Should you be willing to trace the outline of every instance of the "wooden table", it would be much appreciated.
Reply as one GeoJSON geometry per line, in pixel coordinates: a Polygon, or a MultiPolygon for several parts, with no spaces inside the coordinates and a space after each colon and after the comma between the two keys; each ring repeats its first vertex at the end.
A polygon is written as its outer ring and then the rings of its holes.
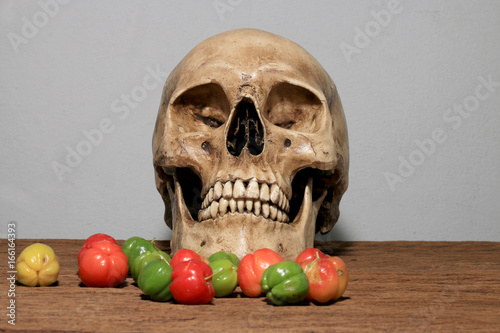
{"type": "MultiPolygon", "coordinates": [[[[454,332],[467,331],[500,332],[500,243],[492,242],[335,242],[317,243],[318,247],[330,254],[334,254],[344,259],[350,272],[351,280],[343,298],[333,304],[319,305],[309,303],[293,306],[278,307],[268,304],[263,297],[251,299],[237,292],[234,297],[215,299],[210,305],[196,306],[154,302],[146,299],[130,277],[121,288],[104,289],[83,287],[77,274],[77,254],[84,240],[15,240],[17,256],[28,244],[39,241],[51,246],[60,258],[61,268],[57,286],[31,288],[15,284],[15,326],[8,324],[7,309],[9,305],[7,274],[7,240],[0,240],[1,266],[2,275],[0,286],[2,315],[0,321],[0,330],[54,331],[144,331],[148,332],[167,331],[215,331],[220,332],[271,331],[294,332],[339,331],[428,332],[443,331],[454,332]]],[[[168,250],[168,242],[160,242],[160,248],[168,250]]]]}

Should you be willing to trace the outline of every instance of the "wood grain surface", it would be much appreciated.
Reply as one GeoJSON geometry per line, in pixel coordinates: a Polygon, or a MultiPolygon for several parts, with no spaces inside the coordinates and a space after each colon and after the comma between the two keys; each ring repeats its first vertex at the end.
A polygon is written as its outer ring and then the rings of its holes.
{"type": "MultiPolygon", "coordinates": [[[[7,279],[7,240],[0,240],[1,281],[0,286],[1,306],[0,330],[81,332],[157,332],[162,331],[185,332],[245,332],[249,331],[312,332],[467,332],[500,332],[500,243],[492,242],[323,242],[315,245],[324,251],[341,257],[346,263],[350,273],[350,282],[343,298],[336,302],[324,305],[305,303],[299,305],[279,307],[268,304],[264,297],[250,299],[239,293],[227,298],[214,299],[211,304],[196,306],[155,302],[145,298],[129,276],[122,287],[101,289],[82,286],[77,273],[77,254],[84,240],[15,240],[17,255],[29,244],[39,241],[51,246],[60,258],[61,269],[57,285],[46,287],[15,286],[15,326],[8,324],[9,286],[7,279]]],[[[168,250],[168,242],[159,242],[160,248],[168,250]]]]}

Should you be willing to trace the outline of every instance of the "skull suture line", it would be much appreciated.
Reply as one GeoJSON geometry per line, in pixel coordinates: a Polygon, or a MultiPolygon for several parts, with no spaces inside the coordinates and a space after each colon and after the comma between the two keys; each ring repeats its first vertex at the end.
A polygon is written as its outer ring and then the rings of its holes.
{"type": "Polygon", "coordinates": [[[239,29],[217,35],[199,43],[174,69],[165,84],[153,138],[153,147],[156,184],[165,204],[165,221],[173,231],[171,242],[172,252],[182,248],[197,250],[204,245],[201,255],[207,255],[222,250],[235,253],[239,257],[263,247],[271,248],[290,260],[306,247],[312,247],[315,234],[329,232],[339,217],[339,202],[348,185],[349,158],[347,128],[341,102],[333,81],[317,61],[299,45],[277,35],[254,29],[239,29]]]}

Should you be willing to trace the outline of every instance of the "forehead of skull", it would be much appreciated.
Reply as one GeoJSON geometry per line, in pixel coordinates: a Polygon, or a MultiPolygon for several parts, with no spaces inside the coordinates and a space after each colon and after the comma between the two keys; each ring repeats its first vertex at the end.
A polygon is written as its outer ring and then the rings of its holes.
{"type": "Polygon", "coordinates": [[[271,33],[255,29],[238,29],[219,34],[205,40],[190,51],[173,72],[173,80],[178,89],[186,89],[211,82],[216,82],[222,85],[238,85],[251,84],[255,82],[266,85],[266,80],[270,84],[278,80],[305,83],[315,90],[320,91],[326,85],[331,84],[328,75],[317,61],[303,48],[297,44],[287,39],[271,33]]]}

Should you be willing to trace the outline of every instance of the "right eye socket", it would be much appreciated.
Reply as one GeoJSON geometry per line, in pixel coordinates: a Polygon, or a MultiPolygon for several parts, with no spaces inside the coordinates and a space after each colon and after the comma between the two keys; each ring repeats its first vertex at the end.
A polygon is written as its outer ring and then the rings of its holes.
{"type": "Polygon", "coordinates": [[[228,101],[224,92],[220,86],[214,83],[210,83],[189,89],[176,99],[172,106],[172,120],[176,125],[178,129],[181,133],[205,131],[209,131],[220,127],[227,121],[230,110],[228,101]]]}

